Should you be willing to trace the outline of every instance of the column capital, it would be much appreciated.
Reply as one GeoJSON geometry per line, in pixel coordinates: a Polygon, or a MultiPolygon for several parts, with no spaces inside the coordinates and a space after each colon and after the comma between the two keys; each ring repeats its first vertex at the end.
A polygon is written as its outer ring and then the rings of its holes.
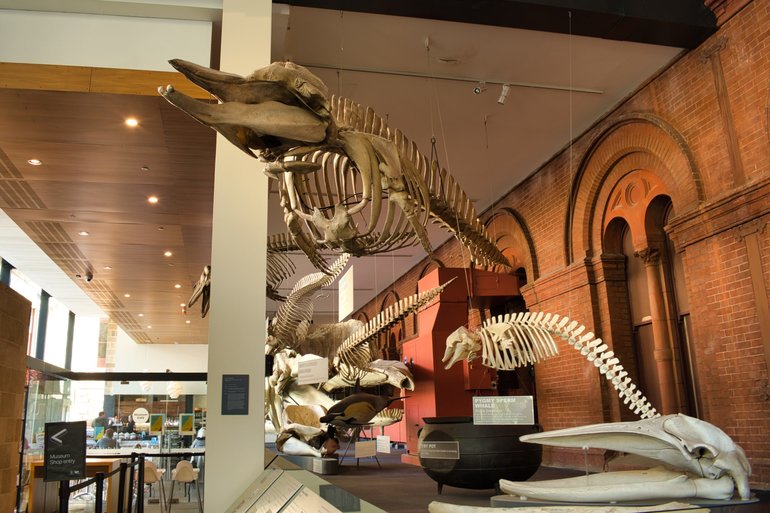
{"type": "Polygon", "coordinates": [[[647,265],[658,265],[660,262],[660,251],[655,248],[648,247],[641,250],[635,252],[635,256],[641,258],[643,262],[647,265]]]}

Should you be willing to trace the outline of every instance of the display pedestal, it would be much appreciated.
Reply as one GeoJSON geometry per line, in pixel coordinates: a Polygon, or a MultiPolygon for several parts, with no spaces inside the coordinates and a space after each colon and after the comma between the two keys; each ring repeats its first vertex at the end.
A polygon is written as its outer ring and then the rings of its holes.
{"type": "Polygon", "coordinates": [[[323,458],[310,456],[294,455],[280,454],[280,456],[301,468],[319,475],[335,475],[339,473],[339,463],[337,457],[323,458]]]}
{"type": "Polygon", "coordinates": [[[545,501],[533,499],[522,500],[519,496],[509,495],[497,495],[490,498],[490,506],[497,508],[536,507],[559,506],[563,508],[571,506],[595,506],[640,507],[653,506],[672,502],[683,503],[698,507],[707,508],[713,513],[726,513],[734,511],[737,506],[753,504],[759,501],[756,497],[746,500],[730,500],[688,499],[682,499],[634,501],[627,501],[607,503],[590,502],[586,503],[551,501],[545,501]]]}

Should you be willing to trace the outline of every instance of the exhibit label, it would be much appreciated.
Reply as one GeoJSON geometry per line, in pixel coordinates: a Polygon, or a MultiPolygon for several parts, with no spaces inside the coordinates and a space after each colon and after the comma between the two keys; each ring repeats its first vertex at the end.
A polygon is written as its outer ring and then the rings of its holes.
{"type": "Polygon", "coordinates": [[[324,357],[319,357],[315,355],[302,355],[298,361],[298,375],[297,384],[304,385],[322,383],[327,381],[329,377],[329,369],[328,358],[324,357]]]}
{"type": "Polygon", "coordinates": [[[478,396],[473,398],[473,425],[529,425],[534,424],[534,417],[533,400],[532,396],[478,396]]]}
{"type": "Polygon", "coordinates": [[[222,388],[221,415],[248,415],[249,407],[249,374],[234,374],[232,375],[222,375],[222,388]]]}
{"type": "Polygon", "coordinates": [[[377,452],[382,453],[391,453],[390,436],[384,435],[378,435],[376,439],[377,452]]]}
{"type": "Polygon", "coordinates": [[[355,457],[357,458],[372,457],[376,455],[376,442],[373,440],[369,441],[359,441],[355,443],[355,457]]]}
{"type": "Polygon", "coordinates": [[[419,458],[460,460],[459,441],[424,441],[420,443],[419,450],[419,458]]]}

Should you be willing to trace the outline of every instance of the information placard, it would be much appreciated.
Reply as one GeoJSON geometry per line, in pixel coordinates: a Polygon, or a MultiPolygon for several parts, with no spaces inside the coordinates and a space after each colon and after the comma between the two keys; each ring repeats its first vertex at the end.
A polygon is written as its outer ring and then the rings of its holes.
{"type": "Polygon", "coordinates": [[[292,500],[281,513],[341,513],[341,511],[322,498],[304,487],[292,500]]]}
{"type": "Polygon", "coordinates": [[[284,471],[280,469],[265,469],[258,477],[232,506],[228,509],[226,513],[245,513],[257,503],[268,488],[282,475],[284,471]]]}
{"type": "Polygon", "coordinates": [[[424,441],[420,443],[419,450],[419,458],[460,460],[459,441],[424,441]]]}
{"type": "Polygon", "coordinates": [[[534,417],[533,400],[532,396],[482,396],[484,397],[473,397],[473,421],[474,425],[529,425],[534,424],[534,417]]]}
{"type": "Polygon", "coordinates": [[[390,436],[384,435],[380,435],[376,437],[376,446],[377,452],[382,453],[386,453],[386,454],[391,452],[390,436]]]}
{"type": "Polygon", "coordinates": [[[222,375],[222,390],[221,415],[248,415],[249,405],[249,374],[234,374],[232,375],[222,375]]]}
{"type": "Polygon", "coordinates": [[[44,476],[44,481],[61,481],[86,478],[86,421],[68,422],[45,423],[44,476]]]}
{"type": "Polygon", "coordinates": [[[371,457],[376,455],[376,442],[373,440],[369,441],[357,441],[355,444],[355,457],[358,458],[371,457]]]}
{"type": "Polygon", "coordinates": [[[274,513],[282,510],[287,504],[303,486],[301,483],[291,476],[284,472],[279,477],[264,493],[254,505],[246,511],[249,513],[274,513]]]}
{"type": "Polygon", "coordinates": [[[302,355],[298,361],[298,375],[297,384],[304,385],[322,383],[328,380],[329,376],[329,371],[328,358],[324,357],[319,357],[315,355],[302,355]]]}

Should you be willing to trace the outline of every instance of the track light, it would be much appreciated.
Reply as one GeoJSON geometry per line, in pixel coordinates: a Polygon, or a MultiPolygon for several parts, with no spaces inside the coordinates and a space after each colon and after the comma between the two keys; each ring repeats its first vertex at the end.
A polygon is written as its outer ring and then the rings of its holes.
{"type": "Polygon", "coordinates": [[[482,82],[477,83],[479,84],[473,88],[473,93],[477,95],[478,95],[486,91],[486,83],[482,81],[482,82]]]}
{"type": "Polygon", "coordinates": [[[497,101],[499,104],[504,105],[510,90],[510,85],[508,84],[502,84],[502,89],[497,101]]]}

